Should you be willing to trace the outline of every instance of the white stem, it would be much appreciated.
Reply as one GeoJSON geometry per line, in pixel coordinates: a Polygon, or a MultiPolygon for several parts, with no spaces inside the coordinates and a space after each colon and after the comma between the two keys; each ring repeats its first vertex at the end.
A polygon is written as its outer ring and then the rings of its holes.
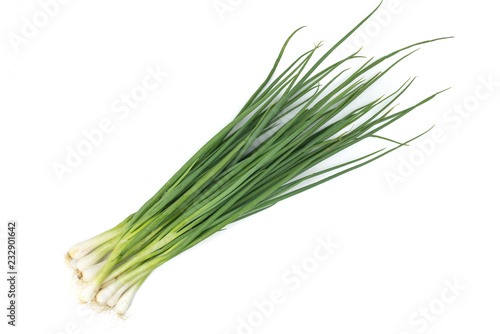
{"type": "Polygon", "coordinates": [[[103,257],[102,253],[97,251],[93,252],[78,260],[76,267],[82,272],[88,268],[98,263],[103,257]]]}
{"type": "Polygon", "coordinates": [[[102,283],[100,288],[103,289],[115,282],[118,279],[115,277],[111,279],[106,281],[103,284],[102,283]]]}
{"type": "Polygon", "coordinates": [[[94,281],[93,282],[89,282],[80,292],[79,297],[80,301],[84,303],[87,303],[93,300],[96,295],[97,291],[98,291],[100,286],[96,284],[98,283],[94,281]]]}
{"type": "Polygon", "coordinates": [[[115,306],[119,299],[125,291],[126,291],[136,282],[134,281],[129,281],[116,291],[107,301],[107,305],[112,307],[115,306]]]}
{"type": "Polygon", "coordinates": [[[126,283],[119,279],[115,281],[115,282],[104,288],[99,291],[96,296],[96,301],[99,303],[104,304],[126,283]]]}
{"type": "Polygon", "coordinates": [[[93,250],[99,246],[105,243],[118,234],[119,231],[114,230],[119,226],[116,227],[101,234],[85,241],[76,244],[72,246],[68,252],[69,256],[74,259],[80,259],[87,255],[93,250]]]}
{"type": "Polygon", "coordinates": [[[121,316],[123,316],[129,307],[131,302],[132,302],[134,296],[139,287],[141,282],[139,282],[128,289],[119,299],[114,308],[117,314],[121,316]]]}
{"type": "Polygon", "coordinates": [[[68,252],[68,254],[71,258],[75,259],[79,259],[91,252],[98,245],[94,246],[88,241],[78,243],[72,246],[68,252]]]}
{"type": "Polygon", "coordinates": [[[86,269],[82,271],[82,276],[84,281],[89,282],[97,275],[99,271],[104,265],[106,261],[103,261],[101,262],[89,267],[86,269]]]}

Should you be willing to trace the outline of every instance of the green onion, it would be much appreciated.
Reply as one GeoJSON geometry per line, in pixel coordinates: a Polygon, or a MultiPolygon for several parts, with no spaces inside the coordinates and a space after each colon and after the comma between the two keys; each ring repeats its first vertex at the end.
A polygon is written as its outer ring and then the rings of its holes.
{"type": "Polygon", "coordinates": [[[281,201],[376,160],[426,133],[403,142],[398,142],[375,134],[442,92],[436,93],[405,109],[394,113],[392,106],[415,80],[410,78],[396,90],[360,106],[354,107],[360,96],[386,74],[398,63],[414,52],[415,47],[445,38],[424,41],[402,48],[378,59],[370,58],[355,70],[345,69],[347,64],[363,57],[356,52],[332,64],[320,68],[331,54],[379,8],[377,8],[315,62],[310,62],[321,44],[301,55],[280,74],[274,76],[286,47],[293,35],[302,28],[297,29],[285,42],[273,67],[268,76],[232,121],[210,140],[149,200],[137,211],[115,227],[93,238],[75,245],[68,251],[67,258],[74,267],[81,286],[80,299],[123,314],[127,309],[136,291],[154,269],[232,223],[269,208],[281,201]],[[397,145],[389,149],[382,149],[346,162],[312,173],[311,168],[367,138],[377,138],[397,145]],[[387,61],[393,61],[375,74],[369,74],[387,61]],[[317,181],[305,184],[307,180],[320,177],[317,181]]]}

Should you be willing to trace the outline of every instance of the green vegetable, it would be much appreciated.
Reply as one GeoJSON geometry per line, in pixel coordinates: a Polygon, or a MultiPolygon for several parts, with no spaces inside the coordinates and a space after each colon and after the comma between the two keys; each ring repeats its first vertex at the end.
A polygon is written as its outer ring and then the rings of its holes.
{"type": "Polygon", "coordinates": [[[413,53],[416,46],[439,40],[443,38],[421,42],[402,48],[376,60],[371,58],[355,70],[343,69],[347,64],[361,58],[359,51],[321,69],[320,67],[335,49],[375,12],[375,10],[311,65],[311,60],[321,44],[304,53],[275,78],[275,73],[288,43],[297,30],[286,40],[270,73],[233,120],[209,141],[148,201],[136,212],[112,229],[96,237],[73,246],[66,256],[74,265],[82,286],[80,298],[84,303],[92,301],[104,307],[114,308],[120,315],[124,313],[138,288],[155,268],[232,223],[271,207],[281,201],[369,163],[410,142],[419,136],[401,143],[376,135],[379,131],[435,97],[438,93],[432,95],[412,106],[397,112],[390,108],[415,80],[411,78],[395,91],[358,107],[351,106],[360,96],[398,63],[413,53]],[[396,145],[311,174],[310,168],[368,138],[376,138],[388,141],[396,145]],[[369,72],[388,60],[393,61],[375,75],[369,72]],[[304,181],[321,176],[318,181],[304,185],[304,181]]]}

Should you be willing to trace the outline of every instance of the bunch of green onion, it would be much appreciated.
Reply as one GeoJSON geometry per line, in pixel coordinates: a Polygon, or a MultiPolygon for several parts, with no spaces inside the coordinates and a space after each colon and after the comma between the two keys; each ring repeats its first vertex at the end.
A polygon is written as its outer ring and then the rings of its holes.
{"type": "Polygon", "coordinates": [[[125,313],[136,291],[154,269],[232,223],[271,207],[281,201],[369,163],[410,142],[419,136],[404,142],[398,142],[376,135],[379,131],[435,97],[437,93],[404,110],[394,112],[392,106],[414,81],[410,79],[393,92],[358,107],[352,107],[353,102],[399,62],[412,53],[413,47],[440,39],[421,42],[405,47],[378,59],[371,58],[354,70],[344,69],[345,65],[360,56],[359,51],[319,70],[328,56],[372,15],[374,11],[311,65],[311,59],[322,43],[301,55],[280,74],[275,77],[275,72],[290,39],[300,28],[287,39],[269,75],[233,120],[204,145],[160,190],[137,211],[115,227],[93,238],[75,245],[68,251],[67,258],[72,264],[81,284],[79,300],[115,310],[119,314],[125,313]],[[313,173],[307,172],[316,165],[361,141],[373,137],[392,142],[394,147],[388,150],[383,149],[313,173]],[[370,75],[372,69],[395,57],[393,61],[378,73],[370,75]],[[319,177],[319,180],[305,185],[305,181],[319,177]]]}

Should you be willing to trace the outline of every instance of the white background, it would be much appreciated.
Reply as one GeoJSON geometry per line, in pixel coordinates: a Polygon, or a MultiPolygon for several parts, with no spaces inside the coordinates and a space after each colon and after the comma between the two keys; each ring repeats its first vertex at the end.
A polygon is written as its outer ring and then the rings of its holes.
{"type": "MultiPolygon", "coordinates": [[[[287,299],[259,324],[240,333],[489,333],[499,332],[500,293],[498,196],[499,182],[498,138],[500,81],[497,7],[494,1],[459,2],[450,0],[386,1],[381,8],[385,15],[376,16],[360,32],[365,35],[362,54],[375,57],[420,40],[453,35],[455,39],[428,45],[387,75],[384,83],[370,90],[374,97],[391,90],[413,75],[419,77],[397,108],[414,103],[439,90],[452,86],[449,90],[382,133],[398,140],[408,139],[435,124],[443,140],[432,145],[432,133],[411,146],[234,225],[157,269],[140,289],[125,323],[78,305],[71,288],[71,273],[64,265],[64,253],[73,244],[110,228],[137,209],[204,143],[232,118],[267,74],[285,38],[298,26],[309,25],[294,38],[284,60],[285,64],[323,39],[329,47],[375,7],[378,1],[304,1],[222,0],[231,10],[217,12],[212,1],[71,1],[62,5],[48,22],[16,49],[10,41],[41,9],[38,0],[2,1],[0,8],[1,36],[0,103],[2,262],[6,262],[5,245],[6,221],[19,220],[19,268],[18,327],[8,332],[65,333],[149,332],[182,333],[238,333],[239,319],[247,320],[257,309],[254,303],[268,299],[274,288],[283,291],[287,299]],[[52,169],[53,162],[64,162],[68,146],[73,148],[106,117],[114,122],[114,130],[60,182],[52,169]],[[147,67],[169,71],[162,83],[123,120],[112,110],[113,102],[142,83],[147,67]],[[307,261],[318,245],[317,238],[339,241],[340,247],[294,290],[282,278],[292,266],[307,261]],[[463,286],[458,297],[446,304],[439,300],[448,280],[463,286]],[[417,161],[392,188],[386,179],[393,175],[409,160],[417,161]],[[425,142],[434,147],[424,154],[417,144],[425,142]],[[431,307],[431,317],[426,320],[418,313],[431,307]],[[484,80],[496,81],[496,86],[484,86],[484,80]]],[[[1,279],[2,330],[7,329],[5,311],[7,286],[1,279]]],[[[362,38],[355,34],[347,43],[354,48],[362,38]]],[[[365,151],[361,146],[353,148],[353,156],[365,151]]]]}

